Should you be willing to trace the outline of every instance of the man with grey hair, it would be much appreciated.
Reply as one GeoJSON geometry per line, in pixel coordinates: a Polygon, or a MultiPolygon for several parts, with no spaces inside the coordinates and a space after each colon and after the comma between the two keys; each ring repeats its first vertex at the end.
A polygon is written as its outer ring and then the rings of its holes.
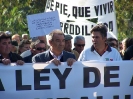
{"type": "Polygon", "coordinates": [[[22,41],[24,39],[28,40],[29,39],[28,34],[22,34],[22,41]]]}
{"type": "Polygon", "coordinates": [[[76,59],[77,60],[79,56],[79,53],[77,51],[73,50],[72,51],[72,46],[71,39],[72,39],[74,38],[70,35],[65,35],[65,46],[64,50],[72,53],[75,55],[76,59]]]}
{"type": "Polygon", "coordinates": [[[82,36],[79,35],[75,37],[74,40],[74,46],[75,46],[74,50],[76,50],[79,54],[84,50],[85,42],[85,38],[82,36]]]}
{"type": "Polygon", "coordinates": [[[57,66],[61,64],[61,62],[67,62],[68,66],[72,66],[72,64],[76,61],[75,59],[75,55],[69,52],[64,51],[65,41],[64,34],[61,30],[57,29],[55,30],[53,30],[49,35],[48,40],[50,47],[50,49],[42,53],[37,54],[32,58],[32,62],[34,63],[41,62],[46,62],[51,63],[51,62],[55,64],[57,66]]]}

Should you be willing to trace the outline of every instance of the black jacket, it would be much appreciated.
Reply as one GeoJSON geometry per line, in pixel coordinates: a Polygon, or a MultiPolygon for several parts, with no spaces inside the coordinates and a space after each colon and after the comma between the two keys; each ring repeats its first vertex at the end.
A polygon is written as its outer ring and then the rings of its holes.
{"type": "Polygon", "coordinates": [[[32,59],[33,55],[32,54],[30,55],[23,58],[23,59],[25,63],[32,63],[32,59]]]}
{"type": "MultiPolygon", "coordinates": [[[[50,50],[47,50],[47,51],[37,54],[36,55],[32,57],[32,61],[33,63],[44,62],[51,61],[49,60],[53,59],[53,57],[50,53],[50,50]]],[[[72,58],[76,60],[75,55],[74,54],[69,52],[63,51],[63,55],[60,60],[62,62],[66,62],[68,58],[72,58]]]]}
{"type": "MultiPolygon", "coordinates": [[[[19,55],[15,53],[10,52],[9,55],[9,56],[11,63],[17,62],[17,60],[23,60],[23,58],[19,55]]],[[[0,54],[0,63],[2,63],[3,56],[0,54]]]]}
{"type": "Polygon", "coordinates": [[[124,55],[123,60],[131,60],[129,59],[133,58],[133,45],[129,47],[128,47],[125,52],[124,55]]]}

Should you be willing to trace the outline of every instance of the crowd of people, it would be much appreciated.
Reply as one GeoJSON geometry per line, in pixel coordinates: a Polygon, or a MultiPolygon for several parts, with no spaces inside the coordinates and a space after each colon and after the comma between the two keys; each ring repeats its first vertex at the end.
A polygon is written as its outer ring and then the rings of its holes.
{"type": "Polygon", "coordinates": [[[93,60],[104,61],[116,61],[129,60],[133,60],[133,38],[127,38],[120,42],[117,39],[113,38],[107,38],[107,27],[102,24],[98,24],[92,28],[90,32],[91,33],[92,41],[92,45],[90,48],[84,49],[85,45],[85,39],[84,37],[79,35],[74,38],[70,35],[65,35],[61,30],[57,29],[53,30],[48,36],[49,37],[44,36],[40,36],[32,38],[29,38],[28,34],[22,34],[22,36],[21,36],[17,34],[11,35],[10,33],[6,32],[0,32],[0,63],[2,63],[5,65],[16,62],[17,65],[22,65],[25,63],[36,63],[40,62],[47,63],[53,63],[57,66],[61,64],[61,62],[67,62],[68,66],[72,66],[73,63],[77,61],[89,61],[93,60]],[[74,48],[72,50],[72,39],[74,39],[74,45],[73,43],[74,48]]]}

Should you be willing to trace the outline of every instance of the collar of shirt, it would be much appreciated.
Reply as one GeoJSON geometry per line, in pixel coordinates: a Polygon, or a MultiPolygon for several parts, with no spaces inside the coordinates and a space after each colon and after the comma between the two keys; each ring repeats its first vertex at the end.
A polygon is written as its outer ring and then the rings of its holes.
{"type": "MultiPolygon", "coordinates": [[[[112,51],[110,46],[108,44],[104,50],[105,51],[111,52],[112,51]]],[[[95,49],[93,45],[91,47],[91,51],[94,51],[95,49]]]]}
{"type": "Polygon", "coordinates": [[[105,47],[103,51],[102,52],[98,52],[98,50],[94,48],[94,46],[91,47],[91,51],[94,51],[95,50],[101,57],[106,51],[111,52],[111,47],[106,44],[105,43],[105,47]]]}
{"type": "Polygon", "coordinates": [[[53,55],[55,54],[51,51],[50,50],[50,54],[55,58],[59,60],[60,60],[63,55],[63,51],[59,56],[53,55]]]}

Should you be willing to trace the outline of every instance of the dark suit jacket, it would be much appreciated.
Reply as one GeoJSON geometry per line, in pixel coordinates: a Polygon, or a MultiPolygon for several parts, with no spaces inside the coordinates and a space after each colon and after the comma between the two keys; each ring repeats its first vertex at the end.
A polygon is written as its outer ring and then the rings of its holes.
{"type": "MultiPolygon", "coordinates": [[[[15,53],[10,52],[9,55],[8,53],[11,63],[17,62],[18,60],[22,60],[23,62],[23,58],[19,55],[15,53]]],[[[2,63],[3,56],[0,54],[0,63],[2,63]]]]}
{"type": "Polygon", "coordinates": [[[32,54],[30,55],[23,58],[23,59],[25,63],[32,63],[32,59],[33,55],[32,54]]]}
{"type": "Polygon", "coordinates": [[[133,58],[133,45],[129,47],[128,47],[125,52],[124,55],[123,60],[131,60],[129,59],[133,58]]]}
{"type": "MultiPolygon", "coordinates": [[[[32,62],[34,63],[41,62],[45,62],[49,61],[53,59],[53,57],[50,53],[50,50],[47,50],[47,51],[37,54],[34,56],[33,55],[32,62]]],[[[63,55],[60,61],[62,62],[66,62],[68,58],[72,58],[76,60],[75,55],[69,52],[63,51],[63,55]]]]}

